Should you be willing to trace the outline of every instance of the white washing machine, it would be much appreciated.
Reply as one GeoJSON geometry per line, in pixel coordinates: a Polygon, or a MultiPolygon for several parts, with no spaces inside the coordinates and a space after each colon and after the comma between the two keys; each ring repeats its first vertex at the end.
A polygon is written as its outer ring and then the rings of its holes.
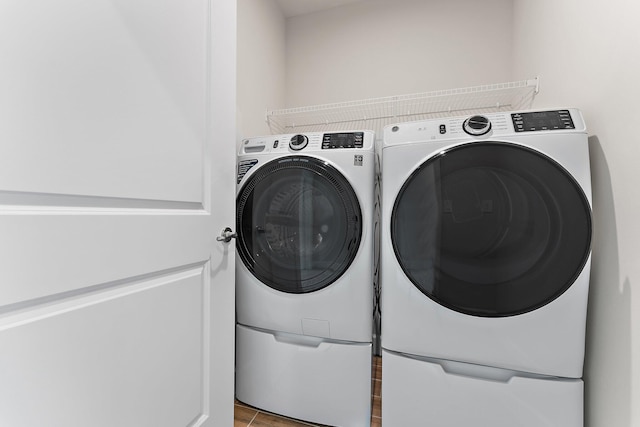
{"type": "Polygon", "coordinates": [[[383,424],[408,426],[420,416],[438,426],[476,425],[511,426],[582,426],[582,377],[591,250],[591,185],[587,134],[583,118],[577,109],[509,112],[399,124],[384,129],[382,163],[382,270],[383,424]]]}
{"type": "Polygon", "coordinates": [[[236,366],[236,395],[239,400],[262,409],[295,418],[330,425],[368,426],[370,421],[371,360],[372,354],[374,213],[375,159],[373,131],[346,131],[268,136],[244,140],[238,156],[236,295],[237,331],[236,366]]]}

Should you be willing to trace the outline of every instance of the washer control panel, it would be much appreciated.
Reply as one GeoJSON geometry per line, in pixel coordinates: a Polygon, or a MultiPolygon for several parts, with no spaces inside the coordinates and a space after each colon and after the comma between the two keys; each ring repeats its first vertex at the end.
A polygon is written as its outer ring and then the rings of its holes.
{"type": "Polygon", "coordinates": [[[569,110],[554,110],[550,111],[524,112],[511,114],[515,132],[528,132],[554,130],[569,129],[576,129],[569,110]]]}
{"type": "Polygon", "coordinates": [[[373,149],[375,137],[374,132],[369,130],[344,130],[346,131],[293,133],[286,134],[262,136],[244,139],[237,155],[255,154],[280,153],[299,153],[320,152],[328,150],[368,150],[373,149]]]}

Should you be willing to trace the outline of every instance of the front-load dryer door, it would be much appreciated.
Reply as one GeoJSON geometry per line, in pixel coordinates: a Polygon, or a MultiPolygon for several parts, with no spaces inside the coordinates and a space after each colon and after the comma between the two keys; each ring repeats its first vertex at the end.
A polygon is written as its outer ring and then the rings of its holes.
{"type": "Polygon", "coordinates": [[[330,285],[346,271],[356,256],[360,244],[363,224],[360,206],[352,186],[338,170],[326,162],[312,157],[298,156],[278,159],[265,164],[248,179],[237,197],[237,242],[238,252],[242,261],[255,277],[268,286],[281,292],[301,294],[317,291],[330,285]]]}
{"type": "Polygon", "coordinates": [[[465,314],[488,317],[503,317],[525,313],[546,305],[564,293],[578,277],[589,257],[592,230],[590,204],[579,185],[562,166],[544,154],[520,145],[500,142],[473,142],[446,150],[424,162],[404,183],[395,201],[391,221],[392,242],[395,254],[405,274],[420,291],[439,304],[465,314]]]}

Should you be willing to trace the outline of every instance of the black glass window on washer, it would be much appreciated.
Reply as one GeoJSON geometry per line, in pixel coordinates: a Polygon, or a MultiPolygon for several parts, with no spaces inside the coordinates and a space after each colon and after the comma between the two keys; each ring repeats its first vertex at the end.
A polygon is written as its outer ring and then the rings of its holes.
{"type": "Polygon", "coordinates": [[[261,282],[276,290],[289,293],[306,293],[316,291],[330,285],[346,271],[356,256],[360,243],[362,231],[362,215],[355,192],[344,176],[336,169],[327,163],[314,158],[302,157],[287,157],[267,163],[251,176],[240,192],[237,201],[238,252],[245,265],[261,282]]]}
{"type": "Polygon", "coordinates": [[[529,312],[554,300],[569,288],[582,270],[589,256],[592,230],[590,206],[584,192],[563,167],[550,158],[536,151],[510,143],[482,142],[461,145],[434,156],[421,165],[405,183],[398,195],[393,208],[391,230],[395,254],[406,275],[427,296],[442,305],[465,314],[488,317],[510,316],[529,312]]]}

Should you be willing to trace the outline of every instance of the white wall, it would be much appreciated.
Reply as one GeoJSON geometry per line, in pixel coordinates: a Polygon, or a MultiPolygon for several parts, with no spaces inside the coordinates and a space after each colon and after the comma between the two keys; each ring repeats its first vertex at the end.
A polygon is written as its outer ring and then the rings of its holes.
{"type": "MultiPolygon", "coordinates": [[[[293,107],[470,86],[508,81],[512,81],[512,0],[369,0],[325,11],[294,17],[287,20],[287,37],[286,60],[287,67],[286,100],[287,107],[293,107]]],[[[534,76],[516,76],[515,80],[526,79],[534,76]]]]}
{"type": "Polygon", "coordinates": [[[265,121],[265,114],[268,109],[284,108],[285,84],[285,19],[275,0],[238,0],[238,53],[237,66],[238,72],[237,83],[238,127],[239,138],[269,134],[269,129],[265,121]]]}
{"type": "Polygon", "coordinates": [[[586,427],[619,427],[640,426],[640,223],[640,134],[637,130],[640,113],[640,31],[638,24],[640,5],[636,0],[514,0],[514,71],[516,75],[541,75],[541,90],[535,106],[575,106],[582,109],[589,130],[592,168],[594,222],[593,261],[587,339],[587,357],[585,370],[586,402],[586,427]]]}

